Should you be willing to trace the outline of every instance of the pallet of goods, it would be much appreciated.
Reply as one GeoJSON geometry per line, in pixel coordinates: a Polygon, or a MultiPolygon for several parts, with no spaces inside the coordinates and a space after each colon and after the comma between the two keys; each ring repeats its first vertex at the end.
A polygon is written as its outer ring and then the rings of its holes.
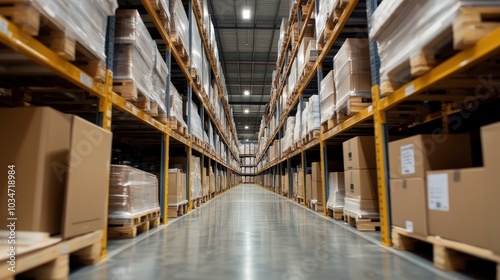
{"type": "Polygon", "coordinates": [[[338,114],[342,113],[347,116],[351,116],[363,110],[372,104],[371,93],[371,77],[368,39],[355,39],[349,38],[344,43],[334,59],[334,75],[336,94],[336,102],[335,107],[338,114]]]}
{"type": "Polygon", "coordinates": [[[500,3],[495,0],[473,1],[460,0],[432,1],[391,0],[382,2],[375,12],[372,18],[372,28],[369,36],[377,41],[381,65],[380,71],[381,81],[381,93],[385,95],[393,92],[416,77],[423,75],[433,68],[443,59],[449,57],[450,50],[460,51],[474,44],[495,29],[500,27],[500,3]]]}
{"type": "Polygon", "coordinates": [[[343,220],[343,214],[345,197],[344,176],[344,172],[330,172],[328,178],[329,176],[329,181],[328,185],[329,191],[329,196],[327,202],[328,215],[336,220],[343,220]]]}
{"type": "Polygon", "coordinates": [[[170,35],[172,42],[176,50],[177,51],[186,67],[190,67],[190,61],[189,52],[190,48],[189,41],[189,20],[183,5],[182,0],[170,0],[171,13],[172,17],[171,21],[170,30],[171,30],[170,35]]]}
{"type": "Polygon", "coordinates": [[[134,238],[139,233],[148,231],[151,228],[158,227],[160,220],[160,209],[158,201],[158,181],[157,176],[129,166],[119,165],[111,165],[109,197],[108,228],[108,237],[113,238],[134,238]]]}
{"type": "Polygon", "coordinates": [[[168,218],[175,218],[183,215],[187,213],[188,202],[186,198],[186,174],[182,172],[182,169],[176,168],[169,169],[168,194],[168,218]]]}

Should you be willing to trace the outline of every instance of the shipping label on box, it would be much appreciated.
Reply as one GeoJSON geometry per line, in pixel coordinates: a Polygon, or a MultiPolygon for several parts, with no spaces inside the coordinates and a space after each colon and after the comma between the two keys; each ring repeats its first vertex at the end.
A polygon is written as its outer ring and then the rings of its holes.
{"type": "Polygon", "coordinates": [[[428,186],[428,207],[430,210],[447,211],[449,210],[449,197],[448,174],[429,174],[427,178],[428,186]]]}

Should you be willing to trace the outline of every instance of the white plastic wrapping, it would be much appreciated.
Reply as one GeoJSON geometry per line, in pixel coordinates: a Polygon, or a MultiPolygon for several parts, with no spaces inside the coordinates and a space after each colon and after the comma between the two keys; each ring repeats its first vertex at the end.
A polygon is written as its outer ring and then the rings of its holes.
{"type": "Polygon", "coordinates": [[[354,198],[345,196],[345,200],[344,211],[355,214],[360,217],[378,216],[379,214],[378,200],[361,200],[358,198],[354,198]]]}
{"type": "Polygon", "coordinates": [[[295,128],[295,117],[291,116],[290,118],[289,116],[286,122],[286,126],[285,135],[283,139],[282,150],[283,152],[290,148],[293,143],[294,132],[295,128]]]}
{"type": "MultiPolygon", "coordinates": [[[[207,95],[208,95],[210,90],[211,66],[205,54],[203,54],[203,66],[202,81],[203,87],[207,95]]],[[[209,93],[212,94],[214,93],[209,93]]]]}
{"type": "Polygon", "coordinates": [[[155,42],[153,42],[155,50],[154,63],[155,66],[153,70],[151,81],[152,81],[152,89],[153,97],[162,112],[166,112],[165,102],[166,94],[167,81],[168,69],[164,59],[157,48],[155,42]]]}
{"type": "Polygon", "coordinates": [[[321,124],[332,118],[335,111],[335,96],[334,75],[334,71],[332,70],[324,77],[321,83],[320,103],[321,111],[321,124]]]}
{"type": "Polygon", "coordinates": [[[336,109],[338,110],[346,106],[349,97],[356,96],[371,97],[371,75],[370,68],[369,47],[367,39],[357,39],[349,38],[344,43],[337,54],[334,59],[334,76],[336,92],[336,109]]]}
{"type": "Polygon", "coordinates": [[[319,130],[321,126],[320,115],[319,109],[320,111],[319,96],[317,95],[313,95],[309,98],[306,109],[307,113],[307,133],[311,132],[315,130],[319,130]]]}
{"type": "Polygon", "coordinates": [[[187,127],[186,123],[183,118],[183,102],[181,97],[179,93],[173,84],[170,81],[170,116],[175,118],[178,122],[180,122],[183,127],[187,127]]]}
{"type": "Polygon", "coordinates": [[[296,84],[298,79],[297,74],[298,76],[297,67],[297,60],[294,60],[294,62],[292,64],[288,78],[288,89],[289,93],[293,93],[295,90],[297,84],[296,84]]]}
{"type": "Polygon", "coordinates": [[[138,50],[143,57],[145,61],[150,68],[153,66],[155,50],[153,46],[153,40],[140,15],[137,10],[119,10],[116,12],[115,27],[115,44],[133,44],[138,50]]]}
{"type": "Polygon", "coordinates": [[[192,23],[191,44],[191,66],[193,70],[194,68],[201,79],[202,77],[203,66],[202,51],[202,43],[198,26],[195,20],[194,19],[196,18],[193,11],[191,11],[191,15],[193,20],[192,23]]]}
{"type": "Polygon", "coordinates": [[[111,165],[110,175],[108,224],[112,224],[116,223],[121,224],[123,219],[129,219],[136,215],[159,209],[158,196],[158,181],[157,176],[129,166],[119,165],[111,165]]]}
{"type": "Polygon", "coordinates": [[[301,132],[302,120],[302,109],[299,102],[299,105],[297,105],[297,112],[295,116],[295,124],[293,136],[293,143],[295,143],[299,142],[302,138],[301,132]]]}
{"type": "Polygon", "coordinates": [[[402,0],[384,0],[377,9],[372,18],[372,28],[369,35],[378,42],[381,62],[380,75],[381,73],[381,84],[389,80],[394,83],[402,85],[406,83],[412,78],[410,72],[409,62],[413,55],[417,55],[421,50],[432,55],[433,51],[440,48],[442,44],[447,44],[446,40],[436,41],[441,44],[430,44],[438,37],[451,38],[453,21],[459,9],[464,6],[500,6],[499,0],[448,0],[438,1],[424,0],[420,1],[402,0]]]}
{"type": "Polygon", "coordinates": [[[201,140],[203,140],[203,130],[202,125],[201,118],[198,112],[198,107],[193,103],[195,102],[191,102],[191,134],[201,140]]]}
{"type": "Polygon", "coordinates": [[[344,208],[345,195],[344,176],[344,172],[330,172],[329,175],[329,182],[328,186],[329,188],[329,195],[327,203],[328,208],[335,210],[340,210],[344,208]]]}
{"type": "Polygon", "coordinates": [[[191,200],[196,199],[202,197],[202,185],[201,162],[199,157],[193,156],[192,155],[191,165],[192,163],[191,174],[191,200]]]}
{"type": "Polygon", "coordinates": [[[86,1],[72,0],[65,1],[51,0],[31,0],[34,7],[60,29],[64,32],[66,37],[74,39],[82,45],[96,57],[104,61],[106,57],[105,52],[105,39],[108,16],[113,16],[118,5],[116,0],[90,0],[86,1]]]}
{"type": "Polygon", "coordinates": [[[170,3],[172,20],[171,21],[171,34],[174,39],[173,41],[178,41],[185,47],[186,51],[189,51],[189,20],[183,5],[182,0],[171,0],[170,3]]]}
{"type": "MultiPolygon", "coordinates": [[[[153,98],[151,91],[152,84],[151,79],[152,72],[151,71],[152,64],[145,60],[139,49],[132,44],[115,44],[113,71],[113,78],[116,80],[132,80],[139,91],[149,98],[153,98]]],[[[148,57],[152,60],[153,54],[148,57]]]]}
{"type": "Polygon", "coordinates": [[[319,2],[319,11],[320,12],[315,15],[316,18],[315,22],[316,38],[320,38],[320,36],[323,32],[326,25],[326,22],[330,14],[334,13],[334,9],[337,5],[338,0],[323,0],[319,2]]]}

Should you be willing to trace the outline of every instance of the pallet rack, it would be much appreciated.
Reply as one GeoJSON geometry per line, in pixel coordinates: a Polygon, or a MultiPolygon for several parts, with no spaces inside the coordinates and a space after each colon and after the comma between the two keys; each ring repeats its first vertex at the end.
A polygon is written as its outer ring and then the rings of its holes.
{"type": "MultiPolygon", "coordinates": [[[[345,25],[357,7],[362,3],[366,3],[367,26],[369,31],[372,15],[377,7],[379,1],[375,0],[360,1],[356,0],[341,1],[344,6],[344,10],[332,32],[326,39],[326,43],[322,50],[318,52],[318,58],[311,71],[304,82],[297,86],[295,95],[283,112],[276,112],[286,79],[277,85],[277,95],[272,97],[269,111],[265,118],[268,126],[272,117],[278,118],[279,123],[275,129],[270,132],[270,137],[264,142],[258,143],[264,147],[257,155],[256,163],[260,166],[256,173],[260,178],[260,184],[262,185],[264,175],[271,175],[271,186],[263,186],[279,192],[273,184],[275,175],[284,175],[286,169],[288,176],[290,189],[288,197],[291,198],[293,180],[291,174],[291,164],[302,166],[302,176],[305,186],[305,164],[308,160],[308,154],[314,153],[313,158],[319,154],[321,165],[323,200],[324,206],[329,195],[326,182],[328,182],[328,143],[338,143],[358,135],[375,135],[376,157],[380,215],[381,245],[392,246],[391,228],[388,153],[387,149],[390,121],[395,119],[388,112],[408,100],[425,101],[443,101],[442,111],[422,115],[419,124],[424,124],[441,119],[446,132],[448,125],[447,117],[461,111],[450,107],[445,101],[454,101],[452,96],[437,96],[421,95],[426,91],[433,88],[460,87],[474,89],[481,84],[481,80],[449,80],[477,65],[500,54],[500,28],[495,30],[467,49],[458,52],[453,56],[438,65],[425,74],[415,79],[386,96],[380,96],[380,79],[379,75],[380,61],[376,43],[370,39],[370,50],[373,104],[345,121],[332,127],[328,126],[322,127],[320,135],[308,142],[283,153],[280,148],[280,155],[264,164],[262,160],[267,158],[269,147],[275,139],[282,141],[282,129],[286,120],[298,103],[302,104],[302,98],[314,76],[317,75],[318,85],[314,90],[321,94],[322,64],[342,32],[345,25]]],[[[287,77],[296,52],[294,47],[292,58],[288,62],[281,54],[278,59],[276,78],[283,72],[283,77],[287,77]]],[[[296,15],[300,13],[300,2],[294,7],[288,22],[288,33],[297,19],[296,15]]],[[[308,8],[306,21],[310,18],[311,10],[318,1],[310,0],[304,6],[308,8]]],[[[289,49],[290,41],[290,36],[286,36],[285,51],[289,49]]],[[[305,204],[305,188],[300,203],[305,204]]],[[[304,28],[299,36],[299,45],[303,37],[304,28]]],[[[327,215],[328,207],[323,207],[324,215],[327,215]]],[[[261,140],[265,135],[260,135],[261,140]]]]}
{"type": "MultiPolygon", "coordinates": [[[[214,167],[214,176],[223,171],[227,172],[227,188],[222,186],[222,180],[216,188],[219,193],[239,183],[241,174],[239,164],[230,164],[232,158],[234,162],[239,162],[239,155],[237,149],[233,149],[231,143],[239,144],[233,122],[228,121],[229,133],[225,132],[208,101],[208,96],[196,88],[189,72],[189,68],[178,52],[173,46],[169,33],[149,0],[141,0],[143,10],[152,20],[166,47],[165,59],[170,73],[172,56],[183,73],[186,83],[190,102],[192,102],[191,95],[193,90],[202,105],[202,117],[205,111],[225,144],[220,149],[226,149],[227,158],[219,157],[220,151],[214,151],[206,145],[199,145],[192,137],[181,135],[170,128],[169,121],[164,124],[153,118],[113,91],[113,75],[111,70],[113,66],[114,26],[115,22],[114,16],[108,18],[106,40],[106,74],[105,81],[101,81],[90,76],[48,48],[36,39],[26,34],[5,17],[0,16],[0,42],[14,51],[23,55],[30,61],[38,64],[52,71],[59,80],[63,81],[61,87],[75,88],[97,98],[97,112],[88,109],[83,113],[90,114],[96,114],[97,124],[110,131],[114,131],[114,118],[145,130],[151,131],[160,136],[161,148],[161,164],[159,180],[161,215],[162,224],[167,224],[169,151],[172,144],[185,147],[189,159],[194,151],[202,156],[202,163],[214,167]],[[72,83],[69,87],[66,82],[72,83]]],[[[227,119],[231,120],[231,111],[220,86],[217,95],[221,99],[227,119]]],[[[107,229],[104,229],[101,247],[101,257],[106,257],[107,237],[107,229]]],[[[200,35],[203,39],[206,52],[213,58],[213,52],[208,49],[206,33],[200,28],[200,35]]],[[[216,73],[215,78],[218,84],[223,85],[217,72],[217,65],[211,63],[211,72],[216,73]]],[[[192,203],[189,199],[191,181],[187,180],[186,192],[189,200],[189,210],[193,207],[192,203]]],[[[167,86],[167,96],[166,100],[167,116],[170,116],[169,107],[169,87],[167,86]]],[[[203,24],[196,18],[190,18],[190,26],[195,21],[199,26],[203,24]]],[[[188,164],[186,177],[190,179],[191,168],[188,164]]],[[[167,75],[168,86],[171,76],[167,75]]],[[[188,121],[188,127],[189,133],[191,128],[188,121]]],[[[192,116],[189,112],[188,119],[192,116]]],[[[191,9],[191,0],[189,7],[191,9]]]]}

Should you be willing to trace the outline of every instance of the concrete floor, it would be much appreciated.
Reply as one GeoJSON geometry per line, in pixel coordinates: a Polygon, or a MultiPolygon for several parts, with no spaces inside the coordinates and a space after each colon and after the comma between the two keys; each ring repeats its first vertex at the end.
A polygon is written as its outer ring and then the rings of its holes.
{"type": "Polygon", "coordinates": [[[430,262],[409,253],[396,251],[379,245],[377,233],[362,234],[339,222],[335,222],[275,194],[253,185],[246,184],[238,186],[184,217],[170,221],[168,225],[141,235],[132,240],[111,241],[108,252],[108,259],[96,265],[73,269],[69,279],[109,279],[113,280],[144,279],[301,279],[470,279],[456,273],[447,273],[434,268],[430,262]]]}

